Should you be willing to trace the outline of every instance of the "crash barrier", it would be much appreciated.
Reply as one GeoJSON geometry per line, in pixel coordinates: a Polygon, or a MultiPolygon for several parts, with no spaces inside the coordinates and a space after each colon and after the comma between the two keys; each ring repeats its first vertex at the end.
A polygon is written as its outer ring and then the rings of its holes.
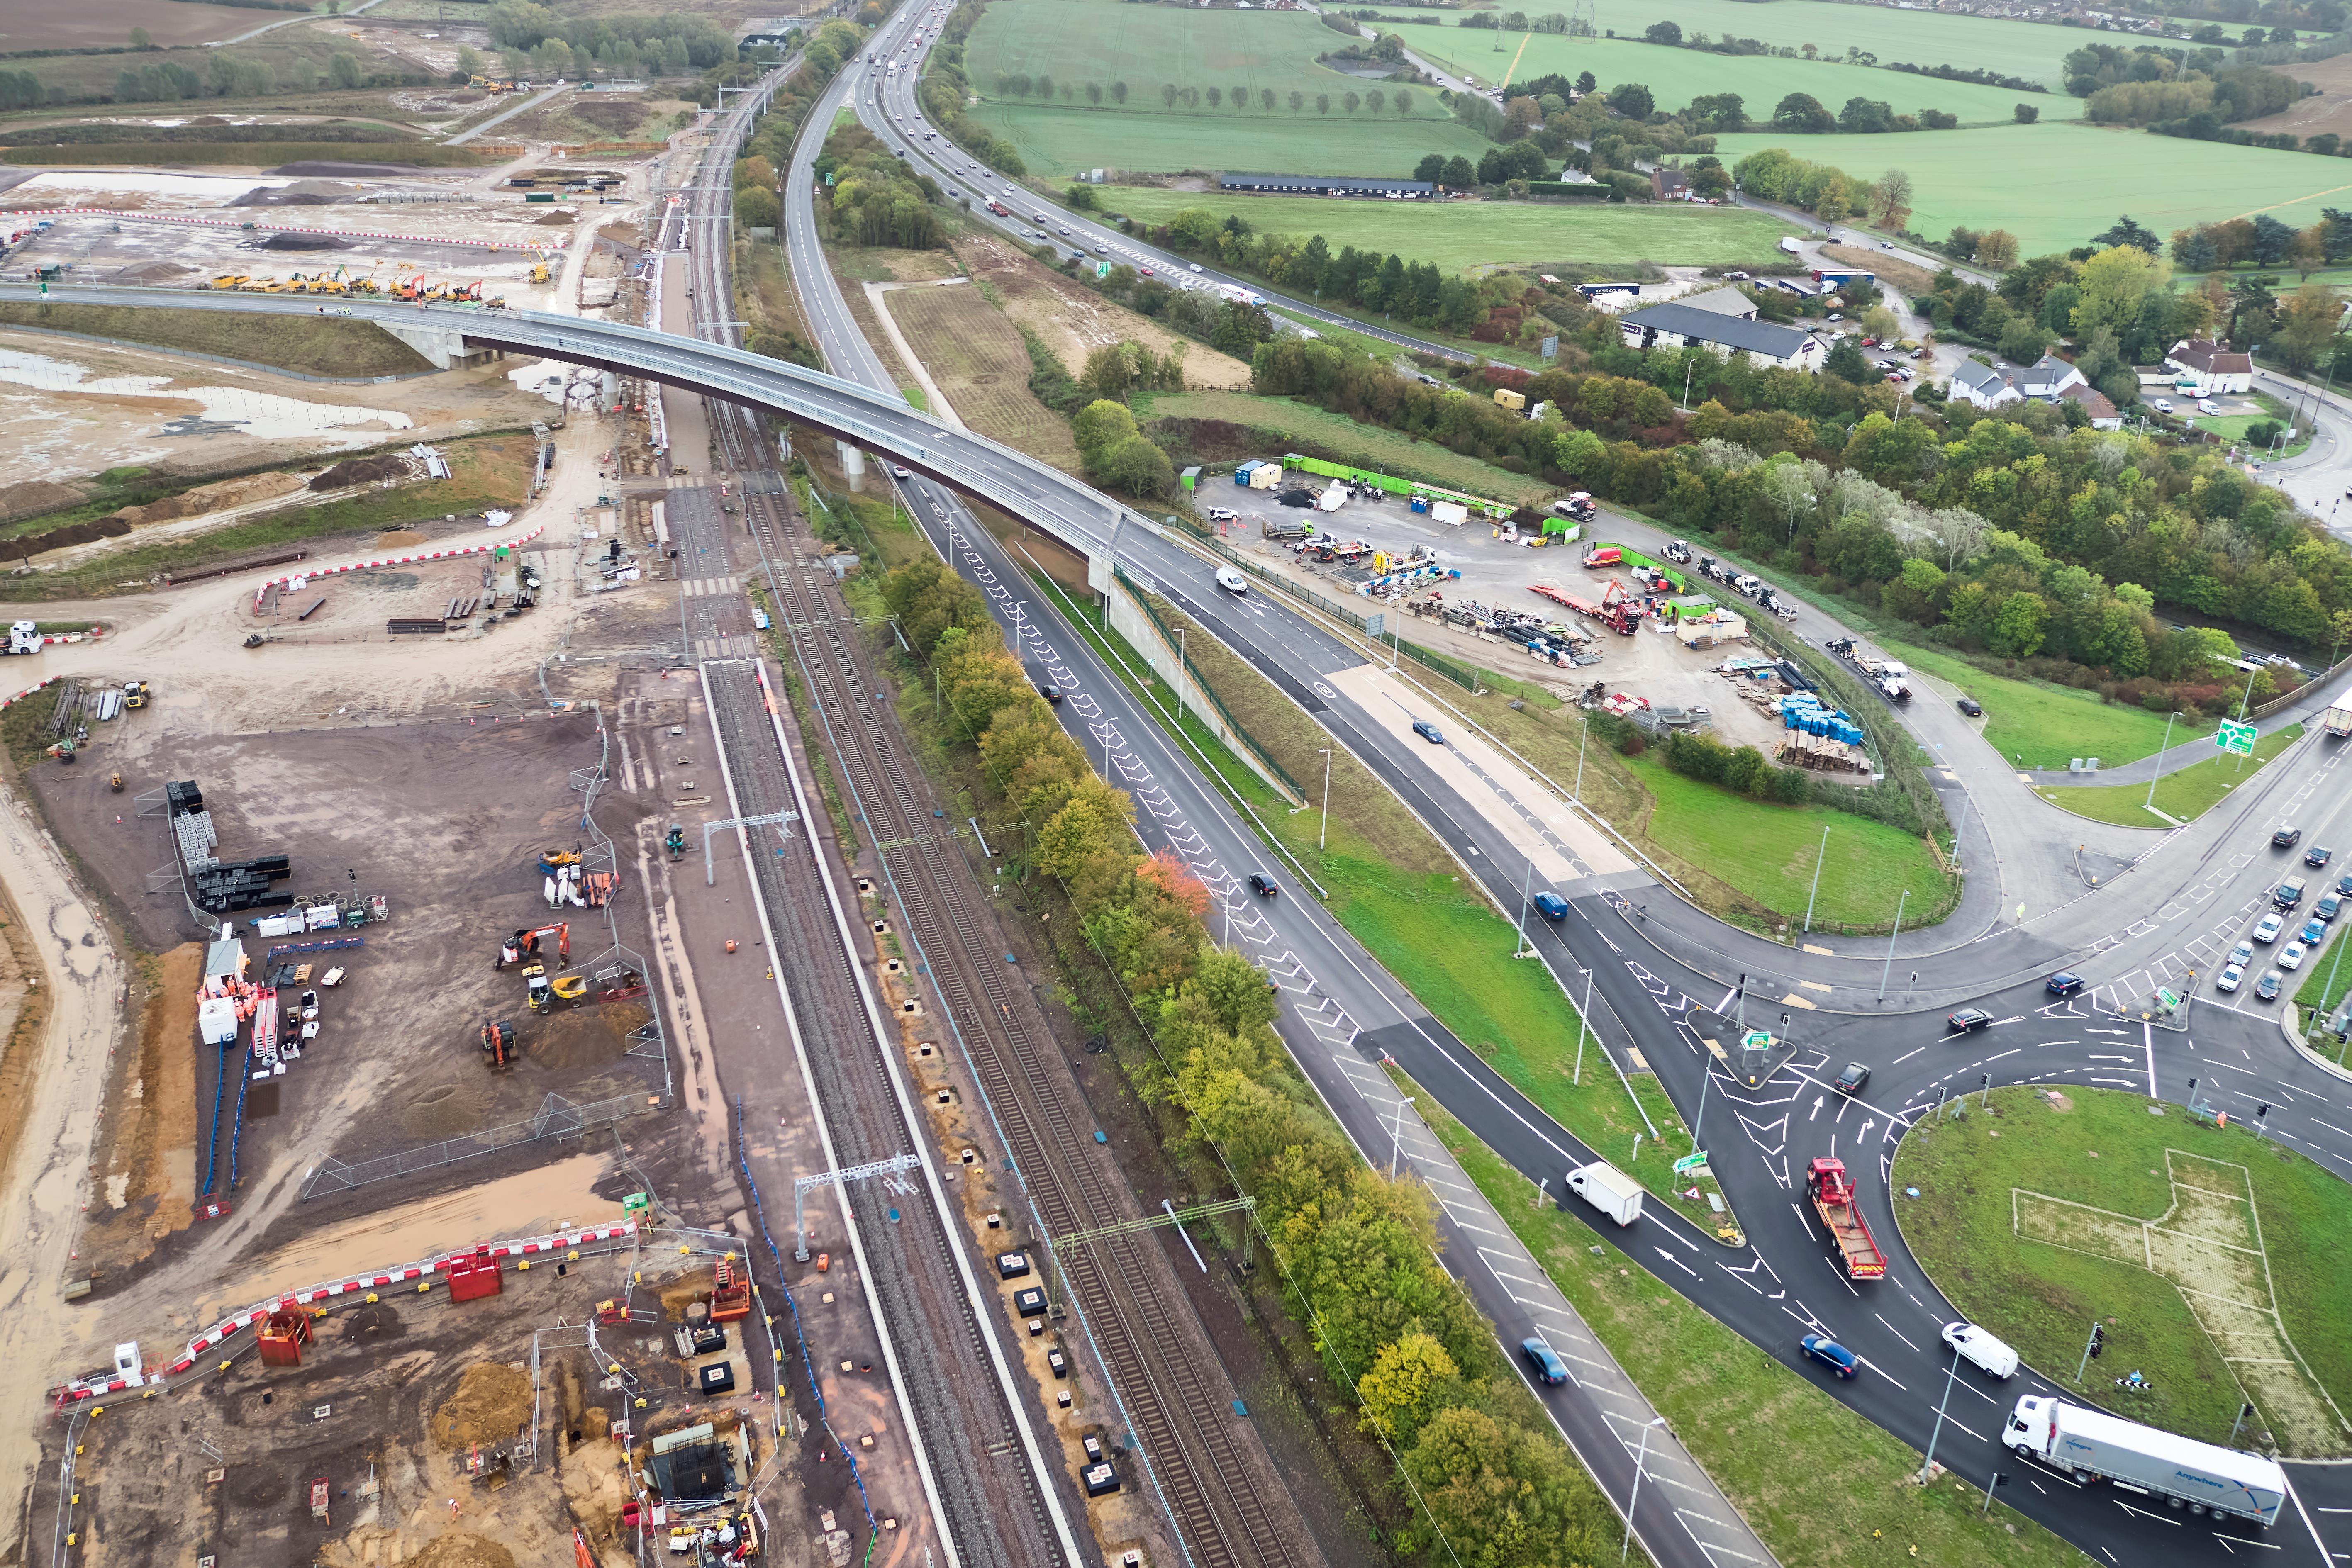
{"type": "Polygon", "coordinates": [[[257,613],[269,589],[312,581],[323,577],[395,565],[459,558],[492,550],[518,549],[542,535],[547,526],[543,524],[509,541],[484,543],[445,549],[418,552],[337,566],[317,568],[265,580],[257,589],[255,604],[257,613]]]}
{"type": "MultiPolygon", "coordinates": [[[[426,1260],[346,1276],[278,1295],[219,1320],[186,1343],[184,1353],[157,1375],[167,1378],[193,1368],[200,1358],[230,1348],[238,1334],[265,1322],[272,1313],[356,1294],[368,1295],[388,1287],[414,1285],[421,1291],[457,1264],[473,1265],[479,1260],[525,1259],[562,1252],[586,1245],[636,1236],[641,1227],[635,1219],[550,1234],[462,1247],[426,1260]]],[[[136,1368],[118,1368],[105,1375],[72,1381],[53,1392],[60,1402],[80,1401],[134,1387],[143,1381],[136,1368]]]]}

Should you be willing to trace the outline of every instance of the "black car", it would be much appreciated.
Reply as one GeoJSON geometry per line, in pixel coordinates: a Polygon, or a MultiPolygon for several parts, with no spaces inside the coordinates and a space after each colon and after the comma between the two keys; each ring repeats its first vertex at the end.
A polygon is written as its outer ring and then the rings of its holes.
{"type": "Polygon", "coordinates": [[[1254,893],[1262,897],[1270,898],[1276,896],[1279,892],[1277,884],[1261,873],[1252,873],[1247,879],[1248,884],[1254,893]]]}
{"type": "Polygon", "coordinates": [[[2050,976],[2044,985],[2049,994],[2061,998],[2072,996],[2083,989],[2084,980],[2075,974],[2062,971],[2050,976]]]}
{"type": "Polygon", "coordinates": [[[1871,1071],[1869,1067],[1858,1062],[1849,1062],[1834,1080],[1832,1085],[1837,1091],[1850,1095],[1858,1094],[1869,1081],[1871,1071]]]}
{"type": "Polygon", "coordinates": [[[2271,838],[2271,843],[2273,848],[2291,848],[2299,842],[2302,836],[2302,829],[2292,826],[2284,826],[2274,831],[2271,838]]]}
{"type": "Polygon", "coordinates": [[[1993,1021],[1991,1014],[1980,1009],[1964,1008],[1948,1015],[1948,1026],[1953,1034],[1964,1034],[1986,1028],[1993,1021]]]}
{"type": "Polygon", "coordinates": [[[2339,895],[2352,897],[2352,873],[2339,877],[2334,891],[2339,895]]]}
{"type": "Polygon", "coordinates": [[[1957,706],[1963,715],[1971,717],[1981,716],[1983,711],[1980,705],[1975,699],[1964,695],[1958,700],[1957,706]]]}
{"type": "Polygon", "coordinates": [[[2339,895],[2331,894],[2321,897],[2314,906],[2314,915],[2319,921],[2333,922],[2340,911],[2343,903],[2339,895]]]}
{"type": "Polygon", "coordinates": [[[1412,726],[1413,733],[1433,744],[1443,746],[1444,742],[1442,733],[1433,722],[1423,719],[1416,719],[1412,726]]]}
{"type": "Polygon", "coordinates": [[[2315,845],[2305,851],[2304,858],[2306,865],[2315,868],[2324,867],[2332,860],[2332,849],[2323,846],[2315,845]]]}

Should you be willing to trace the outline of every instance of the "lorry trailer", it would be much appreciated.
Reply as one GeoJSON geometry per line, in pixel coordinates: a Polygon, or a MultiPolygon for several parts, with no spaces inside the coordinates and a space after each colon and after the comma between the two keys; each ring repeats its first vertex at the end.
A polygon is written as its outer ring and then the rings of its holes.
{"type": "Polygon", "coordinates": [[[1642,1216],[1643,1192],[1638,1184],[1602,1161],[1570,1169],[1565,1175],[1566,1188],[1614,1221],[1619,1227],[1629,1227],[1642,1216]]]}
{"type": "Polygon", "coordinates": [[[1806,1191],[1853,1279],[1880,1279],[1886,1273],[1886,1262],[1858,1208],[1854,1186],[1842,1161],[1822,1156],[1811,1161],[1806,1173],[1806,1191]]]}
{"type": "Polygon", "coordinates": [[[2285,1498],[2285,1477],[2278,1464],[2263,1457],[2213,1446],[2058,1399],[2028,1396],[2018,1400],[2002,1437],[2003,1443],[2020,1455],[2040,1459],[2084,1484],[2096,1478],[2164,1498],[2172,1507],[2196,1513],[2249,1520],[2266,1529],[2275,1522],[2285,1498]]]}
{"type": "Polygon", "coordinates": [[[2334,739],[2352,735],[2352,686],[2347,686],[2333,696],[2320,721],[2324,733],[2334,739]]]}

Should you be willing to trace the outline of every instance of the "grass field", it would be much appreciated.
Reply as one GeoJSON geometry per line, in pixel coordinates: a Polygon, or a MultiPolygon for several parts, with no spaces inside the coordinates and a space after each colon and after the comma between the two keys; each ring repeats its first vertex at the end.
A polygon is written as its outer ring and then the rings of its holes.
{"type": "Polygon", "coordinates": [[[1097,166],[1163,172],[1189,170],[1404,176],[1429,152],[1467,156],[1475,163],[1489,144],[1475,132],[1454,121],[1345,115],[1336,105],[1328,118],[1318,117],[1311,106],[1296,120],[1285,115],[1276,132],[1264,116],[1163,111],[1156,97],[1148,110],[1048,107],[1014,101],[985,104],[969,117],[1014,145],[1032,174],[1052,178],[1097,166]]]}
{"type": "MultiPolygon", "coordinates": [[[[1990,1113],[1916,1126],[1898,1148],[1892,1186],[1920,1189],[1918,1200],[1897,1199],[1896,1218],[1924,1268],[1959,1310],[2011,1343],[2038,1371],[2073,1396],[2208,1442],[2227,1442],[2243,1395],[2257,1406],[2255,1443],[2263,1428],[2289,1456],[2340,1455],[2352,1448],[2352,1435],[2326,1396],[2352,1396],[2352,1298],[2338,1288],[2342,1239],[2352,1225],[2352,1186],[2311,1161],[2235,1125],[2224,1130],[2194,1124],[2178,1105],[2154,1116],[2138,1092],[2068,1088],[2060,1102],[2022,1087],[1993,1092],[1990,1113]],[[2105,1349],[2081,1386],[2074,1377],[2093,1318],[2107,1322],[2105,1349]],[[2137,1368],[2154,1391],[2126,1396],[2114,1382],[2137,1368]]],[[[2223,1092],[2216,1103],[2237,1120],[2239,1096],[2223,1092]]]]}
{"type": "Polygon", "coordinates": [[[1038,401],[1026,385],[1032,367],[1023,338],[1008,319],[972,287],[896,289],[884,296],[888,308],[954,412],[973,430],[1076,474],[1081,465],[1068,422],[1038,401]]]}
{"type": "MultiPolygon", "coordinates": [[[[1591,69],[1604,89],[1629,81],[1648,85],[1662,109],[1679,110],[1698,95],[1740,93],[1751,120],[1768,120],[1780,99],[1791,92],[1810,93],[1835,114],[1851,97],[1886,101],[1899,114],[1934,108],[1958,115],[1963,126],[2012,123],[2015,103],[2032,101],[2045,120],[2079,119],[2084,102],[2062,93],[2033,94],[1844,63],[1765,56],[1732,56],[1648,44],[1633,37],[1591,39],[1554,35],[1515,35],[1456,29],[1441,35],[1412,27],[1402,32],[1415,53],[1441,67],[1486,80],[1497,79],[1507,63],[1516,80],[1555,72],[1572,78],[1591,69]],[[1492,52],[1497,38],[1505,45],[1501,53],[1492,52]]],[[[1847,22],[1838,37],[1841,52],[1853,25],[1847,22]]],[[[1769,7],[1742,7],[1748,11],[1782,10],[1784,0],[1769,7]]],[[[1878,141],[1900,142],[1905,138],[1880,136],[1878,141]]]]}
{"type": "Polygon", "coordinates": [[[1237,214],[1260,230],[1307,235],[1321,233],[1335,252],[1349,244],[1435,264],[1449,273],[1484,266],[1562,263],[1703,265],[1769,261],[1789,225],[1767,214],[1737,208],[1591,204],[1482,203],[1397,203],[1279,196],[1250,197],[1149,189],[1118,189],[1106,193],[1105,204],[1140,221],[1161,223],[1189,206],[1237,214]]]}
{"type": "Polygon", "coordinates": [[[2267,213],[2293,227],[2306,226],[2352,189],[2352,172],[2337,160],[2074,124],[2038,124],[1959,131],[1853,136],[1738,135],[1719,139],[1718,154],[1728,165],[1759,148],[1780,146],[1799,157],[1840,167],[1858,178],[1872,178],[1891,165],[1909,172],[1917,188],[1910,229],[1938,237],[1958,224],[1974,228],[2003,227],[2017,235],[2025,257],[2082,246],[2126,212],[2160,235],[2201,222],[2267,213]]]}
{"type": "MultiPolygon", "coordinates": [[[[2258,768],[2302,736],[2302,727],[2296,724],[2259,738],[2252,759],[2217,755],[2158,779],[2153,798],[2156,810],[2179,821],[2189,821],[2224,800],[2235,788],[2256,778],[2258,768]]],[[[2037,791],[2041,798],[2074,814],[2124,826],[2162,829],[2170,825],[2147,810],[2149,793],[2146,785],[2108,787],[2042,789],[2037,791]]],[[[2211,751],[2210,742],[2201,737],[2193,742],[2200,753],[2211,751]]]]}
{"type": "Polygon", "coordinates": [[[1223,421],[1266,432],[1285,442],[1310,442],[1337,461],[1502,500],[1533,504],[1553,494],[1553,489],[1529,478],[1456,454],[1442,445],[1358,423],[1307,403],[1232,392],[1140,394],[1135,399],[1139,421],[1166,418],[1223,421]]]}
{"type": "MultiPolygon", "coordinates": [[[[2139,708],[2105,704],[2095,693],[1989,674],[1948,653],[1880,639],[1891,656],[1957,686],[1981,703],[1985,710],[1984,739],[2020,768],[2065,768],[2073,758],[2096,757],[2107,767],[2153,755],[2165,741],[2167,718],[2139,708]]],[[[2193,741],[2212,732],[2210,723],[2173,722],[2170,736],[2173,746],[2193,741]]]]}
{"type": "MultiPolygon", "coordinates": [[[[2308,1014],[2329,1014],[2352,987],[2352,967],[2338,962],[2338,937],[2331,940],[2306,960],[2305,972],[2292,1001],[2308,1014]]],[[[2323,1037],[2329,1060],[2336,1060],[2338,1043],[2331,1038],[2323,1037]]]]}
{"type": "Polygon", "coordinates": [[[0,325],[35,327],[252,361],[313,375],[352,377],[425,373],[433,368],[422,355],[371,323],[357,319],[60,303],[0,303],[0,325]]]}
{"type": "MultiPolygon", "coordinates": [[[[1006,101],[997,87],[1000,76],[1016,73],[1070,85],[1082,103],[1086,83],[1129,85],[1129,109],[1161,109],[1161,87],[1247,90],[1248,108],[1223,112],[1235,120],[1291,121],[1317,119],[1312,98],[1391,86],[1348,75],[1317,63],[1316,56],[1346,47],[1348,40],[1307,12],[1125,5],[1122,0],[994,0],[968,40],[965,68],[974,91],[988,100],[1006,101]],[[1292,89],[1305,92],[1310,101],[1300,113],[1290,110],[1286,99],[1292,89]],[[1271,113],[1260,108],[1259,93],[1270,88],[1281,97],[1271,113]]],[[[1415,87],[1413,114],[1434,120],[1451,119],[1433,89],[1415,87]]],[[[1043,102],[1016,97],[1011,102],[1043,102]]]]}
{"type": "MultiPolygon", "coordinates": [[[[1849,47],[1874,54],[1881,61],[1991,70],[2046,82],[2057,96],[2063,57],[2084,41],[2076,32],[2047,25],[1804,0],[1778,0],[1768,5],[1743,0],[1593,0],[1591,13],[1600,32],[1634,37],[1657,19],[1674,19],[1685,32],[1758,38],[1780,47],[1814,45],[1822,56],[1843,57],[1849,47]]],[[[1570,5],[1555,1],[1530,11],[1569,13],[1570,5]]],[[[1425,29],[1403,28],[1408,39],[1420,37],[1425,29]]]]}
{"type": "Polygon", "coordinates": [[[1424,1092],[1406,1083],[1420,1114],[1778,1560],[1811,1568],[1871,1568],[1913,1562],[2009,1568],[2074,1568],[2085,1560],[2074,1549],[1999,1501],[1981,1518],[1982,1492],[1952,1474],[1924,1489],[1911,1484],[1919,1451],[1862,1416],[1810,1373],[1794,1370],[1796,1328],[1774,1354],[1759,1348],[1616,1252],[1593,1247],[1593,1232],[1577,1215],[1537,1200],[1535,1186],[1473,1137],[1424,1092]]]}
{"type": "Polygon", "coordinates": [[[1627,764],[1655,802],[1645,831],[1649,838],[1675,846],[1679,857],[1696,862],[1759,903],[1795,922],[1804,915],[1824,827],[1830,829],[1813,918],[1814,926],[1885,925],[1892,921],[1901,902],[1909,913],[1948,904],[1953,877],[1938,866],[1921,840],[1885,824],[1823,807],[1790,807],[1758,802],[1670,771],[1663,762],[1646,755],[1627,764]]]}

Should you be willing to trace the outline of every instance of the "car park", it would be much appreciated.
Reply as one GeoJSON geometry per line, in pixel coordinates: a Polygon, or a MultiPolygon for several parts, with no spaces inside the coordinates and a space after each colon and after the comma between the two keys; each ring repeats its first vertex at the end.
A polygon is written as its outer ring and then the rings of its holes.
{"type": "Polygon", "coordinates": [[[2157,412],[2160,413],[2168,414],[2174,413],[2174,404],[2168,399],[2158,398],[2151,401],[2150,406],[2157,412]]]}
{"type": "Polygon", "coordinates": [[[2289,942],[2278,954],[2278,965],[2284,970],[2293,970],[2300,967],[2307,952],[2306,948],[2301,942],[2289,942]]]}
{"type": "Polygon", "coordinates": [[[1272,880],[1261,873],[1254,873],[1247,877],[1248,884],[1254,893],[1262,897],[1271,898],[1278,895],[1279,888],[1272,880]]]}
{"type": "Polygon", "coordinates": [[[2208,398],[2200,398],[2197,404],[2199,411],[2206,415],[2217,415],[2221,412],[2217,402],[2208,398]]]}
{"type": "Polygon", "coordinates": [[[2315,845],[2305,852],[2305,864],[2315,868],[2325,867],[2331,861],[2333,853],[2332,849],[2325,846],[2315,845]]]}
{"type": "Polygon", "coordinates": [[[1568,1382],[1568,1369],[1559,1355],[1538,1338],[1530,1337],[1522,1341],[1520,1348],[1523,1356],[1528,1363],[1538,1379],[1548,1385],[1559,1385],[1568,1382]]]}
{"type": "Polygon", "coordinates": [[[2070,972],[2062,971],[2049,977],[2045,983],[2045,988],[2049,994],[2062,998],[2071,996],[2080,991],[2084,984],[2081,977],[2070,972]]]}
{"type": "Polygon", "coordinates": [[[1867,1085],[1872,1071],[1867,1065],[1858,1062],[1849,1062],[1832,1082],[1832,1087],[1841,1092],[1850,1095],[1857,1094],[1867,1085]]]}
{"type": "Polygon", "coordinates": [[[2275,999],[2283,988],[2284,978],[2279,969],[2272,968],[2264,971],[2256,984],[2255,994],[2258,1000],[2268,1001],[2275,999]]]}
{"type": "Polygon", "coordinates": [[[2215,978],[2216,989],[2225,992],[2234,992],[2239,989],[2243,978],[2244,969],[2242,965],[2233,962],[2224,966],[2215,978]]]}
{"type": "Polygon", "coordinates": [[[1953,1034],[1964,1034],[1984,1029],[1993,1021],[1991,1014],[1980,1009],[1963,1008],[1948,1015],[1948,1027],[1953,1034]]]}
{"type": "Polygon", "coordinates": [[[1962,714],[1970,717],[1982,716],[1982,708],[1980,704],[1971,697],[1963,695],[1958,701],[1956,706],[1962,714]]]}
{"type": "Polygon", "coordinates": [[[2283,919],[2277,915],[2273,913],[2263,917],[2251,933],[2252,938],[2256,944],[2268,945],[2276,942],[2284,928],[2283,919]]]}
{"type": "Polygon", "coordinates": [[[1442,746],[1445,743],[1443,734],[1433,722],[1423,719],[1415,719],[1412,725],[1412,732],[1432,744],[1442,746]]]}
{"type": "Polygon", "coordinates": [[[2302,829],[2292,825],[2285,825],[2275,830],[2271,837],[2271,843],[2273,848],[2291,848],[2299,842],[2302,837],[2302,829]]]}
{"type": "Polygon", "coordinates": [[[1805,1355],[1828,1368],[1840,1379],[1850,1379],[1855,1376],[1860,1362],[1859,1357],[1826,1335],[1808,1333],[1800,1342],[1805,1355]]]}

